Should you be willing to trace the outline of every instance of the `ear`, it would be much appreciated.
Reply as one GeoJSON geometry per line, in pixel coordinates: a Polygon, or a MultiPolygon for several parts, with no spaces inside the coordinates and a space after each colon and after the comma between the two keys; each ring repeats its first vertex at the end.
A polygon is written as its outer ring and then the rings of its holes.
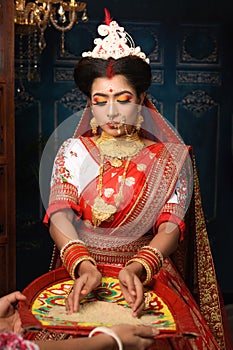
{"type": "Polygon", "coordinates": [[[139,104],[143,104],[146,94],[146,92],[144,92],[140,94],[139,100],[139,104]]]}

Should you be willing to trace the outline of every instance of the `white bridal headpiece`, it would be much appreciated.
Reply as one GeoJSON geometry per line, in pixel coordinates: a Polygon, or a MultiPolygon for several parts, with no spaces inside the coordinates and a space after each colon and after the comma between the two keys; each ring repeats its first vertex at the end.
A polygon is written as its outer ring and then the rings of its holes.
{"type": "Polygon", "coordinates": [[[116,21],[112,21],[109,13],[105,8],[105,24],[99,25],[97,31],[105,39],[97,38],[94,41],[95,46],[93,51],[83,52],[82,55],[84,57],[89,57],[107,59],[111,57],[115,59],[131,55],[134,55],[139,57],[149,64],[149,58],[146,57],[145,53],[142,52],[140,46],[135,47],[135,44],[131,36],[125,31],[123,27],[120,27],[116,21]]]}

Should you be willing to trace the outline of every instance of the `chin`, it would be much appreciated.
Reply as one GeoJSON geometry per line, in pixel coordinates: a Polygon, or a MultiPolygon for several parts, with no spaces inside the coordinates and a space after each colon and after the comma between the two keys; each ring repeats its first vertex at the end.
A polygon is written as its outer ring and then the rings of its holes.
{"type": "Polygon", "coordinates": [[[118,129],[117,129],[113,127],[107,126],[109,125],[104,125],[102,128],[102,130],[108,134],[108,135],[116,137],[117,136],[121,136],[122,134],[119,135],[118,133],[118,129]]]}

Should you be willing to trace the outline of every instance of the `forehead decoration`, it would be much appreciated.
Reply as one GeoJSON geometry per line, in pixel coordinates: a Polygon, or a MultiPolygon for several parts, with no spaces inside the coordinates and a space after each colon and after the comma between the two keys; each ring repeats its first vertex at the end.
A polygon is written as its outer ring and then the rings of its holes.
{"type": "Polygon", "coordinates": [[[83,52],[82,55],[83,57],[87,57],[107,59],[111,57],[117,59],[131,55],[137,56],[143,59],[147,63],[149,64],[149,58],[146,57],[145,53],[142,52],[140,46],[135,47],[135,44],[132,38],[124,29],[124,28],[119,26],[117,22],[112,20],[108,11],[105,8],[105,24],[101,24],[98,28],[98,33],[105,39],[97,38],[94,41],[95,46],[93,51],[83,52]]]}

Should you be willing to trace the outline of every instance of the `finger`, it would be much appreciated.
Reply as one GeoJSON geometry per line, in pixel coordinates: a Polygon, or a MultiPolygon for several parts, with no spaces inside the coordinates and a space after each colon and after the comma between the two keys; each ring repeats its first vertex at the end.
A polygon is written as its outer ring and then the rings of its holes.
{"type": "Polygon", "coordinates": [[[122,275],[119,275],[119,279],[122,284],[126,287],[127,287],[128,290],[131,295],[134,296],[136,295],[136,291],[134,283],[134,277],[133,277],[134,275],[126,273],[127,274],[122,276],[124,276],[123,279],[120,277],[122,275]]]}
{"type": "Polygon", "coordinates": [[[85,284],[85,283],[81,281],[81,278],[76,285],[73,291],[73,297],[72,295],[73,301],[73,312],[77,312],[79,307],[79,302],[81,301],[81,297],[80,295],[85,284]]]}
{"type": "Polygon", "coordinates": [[[24,296],[20,291],[16,291],[14,292],[13,292],[7,295],[6,297],[8,301],[12,304],[16,303],[18,301],[22,301],[26,300],[26,296],[24,296]]]}
{"type": "Polygon", "coordinates": [[[66,299],[65,302],[66,309],[67,313],[73,313],[73,299],[71,293],[70,293],[66,299]]]}
{"type": "Polygon", "coordinates": [[[120,287],[123,295],[124,295],[125,300],[132,308],[132,304],[133,306],[135,302],[135,297],[130,294],[127,288],[128,287],[126,287],[120,283],[120,287]]]}
{"type": "Polygon", "coordinates": [[[140,317],[140,315],[141,315],[144,308],[144,301],[142,301],[141,304],[139,304],[135,309],[135,304],[132,308],[133,312],[132,311],[132,316],[135,317],[140,317]]]}
{"type": "Polygon", "coordinates": [[[140,337],[149,338],[157,336],[160,332],[159,331],[156,327],[144,326],[139,326],[141,325],[137,326],[136,326],[134,334],[140,336],[140,337]]]}
{"type": "Polygon", "coordinates": [[[133,312],[137,312],[137,310],[141,309],[141,312],[144,306],[144,292],[142,283],[138,280],[135,281],[136,296],[134,306],[132,308],[133,312]]]}
{"type": "Polygon", "coordinates": [[[123,294],[127,303],[131,305],[135,303],[136,294],[136,290],[133,281],[132,283],[133,279],[131,278],[124,279],[126,280],[120,282],[120,287],[123,294]]]}

